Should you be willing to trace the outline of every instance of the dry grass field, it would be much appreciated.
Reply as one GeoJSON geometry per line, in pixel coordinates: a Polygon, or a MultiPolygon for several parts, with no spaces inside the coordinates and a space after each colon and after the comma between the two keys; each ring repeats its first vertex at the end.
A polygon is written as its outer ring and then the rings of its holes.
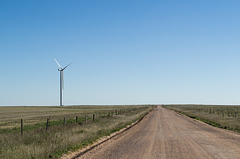
{"type": "Polygon", "coordinates": [[[218,127],[235,131],[240,132],[240,106],[224,105],[164,105],[165,108],[171,109],[188,116],[205,122],[211,125],[218,127]]]}
{"type": "Polygon", "coordinates": [[[58,158],[63,154],[69,151],[73,151],[92,143],[102,136],[108,135],[120,129],[137,120],[154,107],[152,106],[65,106],[63,107],[0,107],[0,158],[12,158],[10,159],[19,158],[25,159],[26,158],[58,158]],[[21,135],[20,123],[20,119],[23,119],[24,126],[23,131],[23,135],[21,135]],[[46,132],[46,120],[49,119],[49,126],[46,132]],[[87,118],[87,122],[85,124],[85,114],[87,118]],[[95,114],[95,119],[93,122],[93,114],[95,114]],[[64,127],[64,120],[64,118],[66,119],[64,127]],[[76,116],[78,116],[77,122],[76,120],[76,116]]]}
{"type": "Polygon", "coordinates": [[[11,107],[0,107],[0,132],[1,134],[1,130],[15,128],[13,129],[20,128],[20,119],[23,119],[25,124],[34,126],[33,125],[45,122],[47,118],[51,118],[53,120],[59,120],[64,118],[64,117],[68,118],[72,118],[76,116],[82,116],[86,114],[90,114],[97,113],[97,114],[115,111],[118,110],[124,110],[136,108],[140,107],[138,106],[129,106],[125,105],[127,106],[66,106],[62,107],[56,106],[38,106],[40,107],[35,106],[29,107],[31,106],[11,107]]]}

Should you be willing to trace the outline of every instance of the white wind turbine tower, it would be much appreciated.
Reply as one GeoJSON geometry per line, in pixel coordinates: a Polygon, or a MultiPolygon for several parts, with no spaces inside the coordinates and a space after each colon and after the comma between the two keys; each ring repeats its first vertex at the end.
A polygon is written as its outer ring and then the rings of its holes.
{"type": "Polygon", "coordinates": [[[63,68],[61,66],[55,58],[54,59],[55,61],[60,68],[57,70],[60,71],[60,106],[63,106],[63,98],[62,98],[64,86],[63,71],[72,63],[69,64],[63,68]]]}

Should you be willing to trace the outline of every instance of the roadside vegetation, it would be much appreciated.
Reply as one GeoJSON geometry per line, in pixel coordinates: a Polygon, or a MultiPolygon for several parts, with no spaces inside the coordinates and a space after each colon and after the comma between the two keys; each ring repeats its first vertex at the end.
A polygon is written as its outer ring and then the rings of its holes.
{"type": "Polygon", "coordinates": [[[19,159],[56,158],[60,158],[61,156],[69,151],[74,151],[92,143],[102,136],[108,135],[125,127],[131,123],[136,121],[153,109],[153,106],[65,106],[63,107],[0,107],[0,158],[19,159]],[[23,136],[21,133],[20,119],[23,119],[23,136]],[[47,122],[47,118],[49,122],[46,131],[47,122]]]}
{"type": "Polygon", "coordinates": [[[214,126],[239,132],[240,132],[240,106],[224,105],[164,105],[163,107],[170,109],[193,118],[197,119],[214,126]]]}

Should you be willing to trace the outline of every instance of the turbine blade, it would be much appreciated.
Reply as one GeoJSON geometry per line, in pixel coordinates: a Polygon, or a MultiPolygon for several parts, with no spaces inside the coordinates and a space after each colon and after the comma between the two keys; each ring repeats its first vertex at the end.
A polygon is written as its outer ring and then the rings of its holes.
{"type": "Polygon", "coordinates": [[[68,66],[72,64],[71,62],[70,64],[69,64],[63,68],[63,70],[67,68],[68,66]]]}
{"type": "Polygon", "coordinates": [[[63,68],[61,66],[55,58],[54,59],[55,61],[60,68],[63,68]]]}

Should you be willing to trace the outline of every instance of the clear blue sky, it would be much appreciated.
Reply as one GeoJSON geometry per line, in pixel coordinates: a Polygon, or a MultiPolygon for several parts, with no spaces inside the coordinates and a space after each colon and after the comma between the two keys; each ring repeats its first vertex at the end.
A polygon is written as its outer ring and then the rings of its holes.
{"type": "Polygon", "coordinates": [[[58,68],[53,59],[55,57],[63,67],[72,61],[74,63],[64,71],[65,78],[64,105],[77,104],[133,104],[170,103],[231,104],[240,104],[240,4],[240,0],[143,0],[73,0],[69,1],[57,0],[6,0],[0,2],[0,65],[1,69],[0,90],[0,105],[59,105],[59,75],[58,68]]]}

